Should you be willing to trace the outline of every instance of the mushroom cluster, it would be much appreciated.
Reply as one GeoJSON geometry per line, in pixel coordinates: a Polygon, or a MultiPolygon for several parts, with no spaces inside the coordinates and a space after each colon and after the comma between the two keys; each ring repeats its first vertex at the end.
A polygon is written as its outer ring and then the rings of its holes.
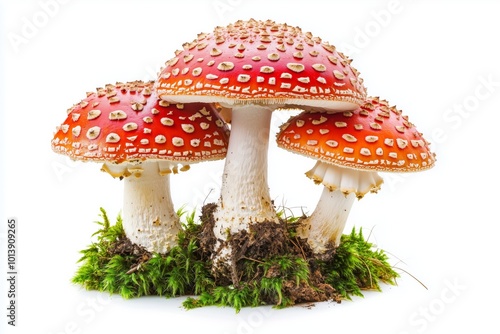
{"type": "MultiPolygon", "coordinates": [[[[256,226],[271,226],[276,229],[282,222],[275,211],[268,185],[268,150],[272,112],[277,109],[302,109],[302,113],[292,118],[282,125],[277,137],[279,147],[317,160],[316,165],[305,174],[316,183],[323,183],[324,189],[315,211],[300,223],[297,233],[307,242],[315,255],[332,254],[338,245],[351,207],[355,199],[380,189],[383,180],[377,172],[410,172],[428,169],[434,165],[435,157],[422,135],[401,111],[378,98],[368,97],[360,74],[351,64],[351,60],[328,42],[313,34],[287,24],[249,19],[237,21],[208,33],[201,33],[192,41],[183,44],[165,64],[155,81],[118,83],[99,88],[68,110],[67,119],[59,126],[52,142],[53,150],[74,159],[104,163],[102,170],[124,181],[123,223],[125,232],[130,241],[153,252],[166,253],[177,243],[176,237],[181,227],[172,202],[168,174],[187,170],[190,164],[208,160],[225,159],[220,197],[211,213],[211,226],[213,243],[210,247],[214,272],[230,272],[234,284],[236,263],[259,237],[254,231],[256,226]],[[231,242],[240,233],[246,234],[248,239],[239,243],[231,242]]],[[[276,233],[265,242],[278,242],[276,233]]]]}

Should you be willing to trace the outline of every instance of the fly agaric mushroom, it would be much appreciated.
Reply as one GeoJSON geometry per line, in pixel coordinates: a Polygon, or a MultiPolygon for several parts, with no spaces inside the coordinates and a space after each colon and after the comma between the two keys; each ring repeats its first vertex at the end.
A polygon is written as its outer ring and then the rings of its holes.
{"type": "Polygon", "coordinates": [[[308,239],[308,243],[316,254],[321,254],[338,246],[348,216],[355,197],[360,199],[368,192],[377,192],[383,180],[376,172],[415,172],[431,168],[435,161],[435,155],[430,151],[428,143],[402,113],[394,107],[389,107],[387,101],[376,98],[369,98],[359,109],[340,113],[325,113],[306,111],[288,120],[282,127],[277,136],[278,147],[316,159],[317,163],[306,175],[317,183],[322,183],[324,187],[321,197],[312,215],[303,220],[298,231],[299,236],[308,239]]]}
{"type": "Polygon", "coordinates": [[[270,196],[267,179],[267,159],[271,114],[277,108],[293,106],[313,107],[329,110],[353,110],[364,101],[366,92],[357,71],[349,65],[351,60],[336,50],[334,46],[309,33],[304,33],[300,28],[268,21],[241,20],[224,27],[216,27],[212,33],[200,33],[194,41],[185,44],[166,65],[160,74],[156,84],[158,95],[166,101],[181,103],[196,102],[216,102],[226,108],[231,108],[231,135],[223,175],[221,194],[217,209],[214,213],[215,221],[214,234],[220,240],[227,240],[227,236],[249,228],[253,224],[265,221],[278,222],[270,196]]]}
{"type": "Polygon", "coordinates": [[[87,97],[69,109],[67,119],[59,127],[52,141],[52,147],[55,152],[67,155],[76,160],[102,162],[102,170],[114,177],[124,178],[123,227],[128,238],[134,243],[144,247],[149,251],[161,253],[165,253],[176,244],[176,238],[181,226],[171,198],[169,180],[169,173],[178,173],[178,165],[182,163],[181,171],[189,169],[189,163],[221,159],[225,157],[227,151],[228,135],[227,125],[220,119],[214,107],[208,104],[170,104],[157,98],[153,90],[153,82],[136,81],[97,88],[97,92],[87,93],[87,97]]]}

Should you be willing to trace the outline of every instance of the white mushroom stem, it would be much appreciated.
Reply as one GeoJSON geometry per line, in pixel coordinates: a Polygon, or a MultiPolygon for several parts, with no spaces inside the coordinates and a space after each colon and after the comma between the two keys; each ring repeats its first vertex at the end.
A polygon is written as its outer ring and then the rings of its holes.
{"type": "Polygon", "coordinates": [[[308,243],[315,254],[321,254],[329,249],[338,247],[348,217],[355,198],[361,199],[367,192],[378,192],[383,181],[381,177],[375,171],[363,171],[340,167],[318,161],[314,167],[305,174],[317,183],[322,183],[324,187],[321,197],[313,213],[307,218],[302,221],[300,227],[297,232],[300,237],[308,239],[308,243]]]}
{"type": "Polygon", "coordinates": [[[218,239],[225,240],[229,234],[233,234],[243,230],[248,230],[251,224],[267,221],[279,222],[270,197],[267,176],[267,161],[271,115],[274,108],[266,106],[247,105],[233,107],[231,131],[223,175],[221,193],[217,209],[214,213],[215,222],[214,233],[218,239]]]}
{"type": "Polygon", "coordinates": [[[150,161],[135,165],[129,164],[114,165],[105,164],[104,170],[124,175],[124,191],[122,220],[125,233],[132,243],[142,246],[151,252],[165,253],[177,244],[177,235],[181,228],[179,218],[175,211],[170,192],[170,177],[163,162],[150,161]]]}
{"type": "Polygon", "coordinates": [[[347,219],[356,196],[352,193],[346,195],[339,190],[331,191],[325,186],[323,192],[312,215],[302,221],[300,229],[298,231],[299,236],[308,239],[308,243],[315,254],[322,254],[327,250],[329,245],[336,247],[340,244],[340,239],[346,224],[347,219]]]}

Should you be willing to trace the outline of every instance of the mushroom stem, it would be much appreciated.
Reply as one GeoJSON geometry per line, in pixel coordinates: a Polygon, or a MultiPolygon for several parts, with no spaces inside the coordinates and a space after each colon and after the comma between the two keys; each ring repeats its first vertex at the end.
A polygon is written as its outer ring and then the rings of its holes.
{"type": "Polygon", "coordinates": [[[376,171],[364,171],[341,167],[319,161],[315,165],[306,175],[317,183],[322,183],[324,186],[323,192],[315,210],[309,217],[303,220],[297,232],[300,237],[308,239],[308,242],[315,254],[322,254],[328,250],[339,246],[341,237],[349,214],[355,198],[361,199],[367,192],[378,192],[383,181],[376,171]]]}
{"type": "Polygon", "coordinates": [[[133,174],[124,178],[123,225],[126,236],[134,243],[144,247],[150,252],[165,253],[177,244],[177,235],[181,228],[178,216],[175,211],[170,192],[170,175],[160,176],[158,162],[154,161],[149,162],[143,162],[133,169],[133,174]]]}
{"type": "Polygon", "coordinates": [[[300,237],[308,239],[308,243],[315,254],[321,254],[329,249],[337,247],[340,243],[340,239],[352,206],[356,197],[354,192],[346,195],[339,190],[330,191],[327,187],[324,187],[321,197],[313,213],[307,218],[302,221],[300,227],[297,232],[300,237]]]}
{"type": "Polygon", "coordinates": [[[215,222],[214,233],[218,239],[226,240],[228,233],[233,234],[243,230],[249,230],[250,224],[266,221],[279,222],[270,197],[267,178],[267,158],[271,116],[274,108],[266,106],[246,105],[234,107],[232,111],[232,124],[222,181],[221,194],[217,209],[214,213],[215,222]]]}

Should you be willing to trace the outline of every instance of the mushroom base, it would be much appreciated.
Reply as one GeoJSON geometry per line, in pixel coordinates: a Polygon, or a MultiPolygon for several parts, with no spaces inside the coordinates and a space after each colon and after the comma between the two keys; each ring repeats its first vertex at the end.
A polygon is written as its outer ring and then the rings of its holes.
{"type": "Polygon", "coordinates": [[[231,234],[224,240],[216,237],[213,226],[217,223],[213,213],[217,210],[216,204],[209,204],[204,206],[202,213],[203,226],[200,242],[202,249],[210,254],[213,262],[212,271],[218,283],[223,284],[232,284],[238,287],[244,268],[244,262],[240,260],[248,259],[259,261],[266,258],[289,254],[288,239],[286,222],[265,221],[253,224],[249,226],[249,230],[244,230],[231,234]]]}
{"type": "Polygon", "coordinates": [[[305,240],[296,236],[296,218],[280,222],[278,232],[273,232],[270,224],[264,224],[262,229],[233,236],[233,246],[244,250],[237,259],[234,272],[223,267],[217,267],[215,272],[212,266],[213,246],[216,240],[213,234],[213,211],[216,205],[211,203],[203,208],[201,224],[196,223],[193,215],[186,215],[185,227],[178,233],[178,244],[165,254],[151,252],[131,242],[126,236],[120,218],[115,225],[110,225],[105,211],[101,209],[103,221],[98,232],[92,235],[97,239],[83,252],[83,257],[79,260],[80,266],[72,281],[90,290],[104,291],[130,298],[151,295],[167,297],[189,296],[182,304],[188,309],[206,306],[231,306],[237,310],[249,306],[275,305],[280,308],[302,303],[325,301],[339,302],[353,295],[362,296],[362,290],[370,289],[379,290],[382,283],[394,284],[397,276],[384,253],[366,241],[360,231],[353,230],[350,235],[342,235],[342,240],[333,258],[327,261],[316,258],[305,240]],[[269,237],[285,238],[276,245],[267,244],[269,237]],[[258,241],[259,237],[266,237],[266,242],[258,241]],[[236,274],[235,285],[232,278],[236,274]]]}

